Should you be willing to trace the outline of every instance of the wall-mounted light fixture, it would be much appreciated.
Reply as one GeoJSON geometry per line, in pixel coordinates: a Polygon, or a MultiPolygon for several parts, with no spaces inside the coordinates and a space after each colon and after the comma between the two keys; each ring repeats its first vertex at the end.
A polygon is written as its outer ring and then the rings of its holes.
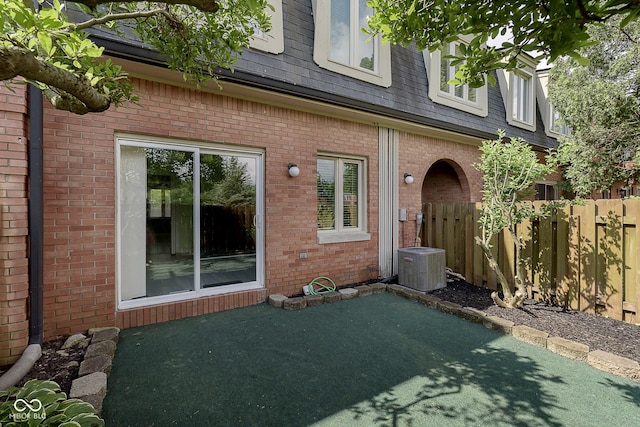
{"type": "Polygon", "coordinates": [[[404,173],[404,182],[407,184],[411,184],[415,181],[414,180],[413,176],[409,173],[404,173]]]}
{"type": "Polygon", "coordinates": [[[292,177],[296,177],[300,174],[300,170],[297,165],[292,163],[288,163],[288,171],[290,176],[292,177]]]}

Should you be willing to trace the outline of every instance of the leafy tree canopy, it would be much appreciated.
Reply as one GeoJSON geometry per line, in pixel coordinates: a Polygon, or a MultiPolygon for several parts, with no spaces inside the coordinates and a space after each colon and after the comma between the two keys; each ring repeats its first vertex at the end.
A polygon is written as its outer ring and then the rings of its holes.
{"type": "Polygon", "coordinates": [[[640,169],[636,167],[625,167],[625,161],[632,161],[635,155],[635,165],[640,163],[640,22],[632,22],[621,31],[618,18],[604,25],[592,26],[587,31],[595,43],[582,49],[579,53],[589,60],[589,65],[583,66],[571,58],[558,59],[550,72],[549,95],[552,103],[572,131],[571,135],[561,141],[558,151],[559,159],[564,166],[564,173],[573,191],[582,196],[610,188],[613,183],[622,181],[632,184],[640,179],[640,169]]]}
{"type": "MultiPolygon", "coordinates": [[[[614,17],[620,17],[619,24],[624,27],[640,16],[640,3],[636,0],[569,0],[565,1],[547,0],[496,0],[488,1],[466,0],[369,0],[368,4],[377,11],[369,21],[369,28],[364,30],[371,34],[381,33],[385,41],[406,46],[414,42],[419,50],[428,49],[432,51],[441,47],[443,43],[455,40],[460,35],[468,35],[473,37],[467,48],[462,50],[458,59],[466,64],[455,78],[476,87],[484,85],[484,74],[497,68],[514,69],[517,65],[516,58],[523,52],[553,61],[566,55],[581,60],[578,52],[592,41],[586,27],[591,23],[603,23],[614,17]],[[495,39],[511,35],[499,47],[486,47],[485,43],[491,38],[495,39]]],[[[487,74],[492,82],[492,76],[487,74]]]]}
{"type": "Polygon", "coordinates": [[[164,0],[159,2],[95,0],[81,0],[66,3],[59,0],[40,0],[36,8],[29,0],[0,0],[0,81],[12,83],[23,79],[40,87],[55,107],[81,114],[107,110],[111,104],[118,105],[136,99],[125,71],[103,57],[104,49],[96,45],[89,37],[92,30],[102,28],[150,45],[163,55],[171,69],[182,71],[186,79],[200,83],[212,78],[219,67],[231,69],[242,48],[248,45],[256,27],[266,31],[270,28],[266,0],[164,0]]]}

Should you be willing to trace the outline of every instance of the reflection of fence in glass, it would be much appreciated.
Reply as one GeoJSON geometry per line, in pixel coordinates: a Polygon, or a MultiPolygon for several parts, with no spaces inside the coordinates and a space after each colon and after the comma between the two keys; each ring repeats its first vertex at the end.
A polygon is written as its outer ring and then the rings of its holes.
{"type": "MultiPolygon", "coordinates": [[[[640,257],[640,200],[601,200],[587,202],[582,206],[566,206],[557,210],[554,215],[547,218],[522,224],[518,232],[527,243],[523,256],[532,297],[551,300],[559,305],[590,312],[596,312],[613,318],[635,323],[640,322],[640,265],[637,261],[640,257]]],[[[468,281],[477,285],[496,289],[496,278],[473,239],[478,232],[477,223],[481,208],[481,203],[428,203],[423,206],[425,220],[422,231],[422,245],[446,249],[447,267],[465,275],[468,281]]],[[[514,254],[513,243],[508,235],[504,234],[495,239],[493,249],[507,278],[514,278],[514,254]]],[[[534,202],[535,208],[540,210],[544,202],[534,202]]]]}

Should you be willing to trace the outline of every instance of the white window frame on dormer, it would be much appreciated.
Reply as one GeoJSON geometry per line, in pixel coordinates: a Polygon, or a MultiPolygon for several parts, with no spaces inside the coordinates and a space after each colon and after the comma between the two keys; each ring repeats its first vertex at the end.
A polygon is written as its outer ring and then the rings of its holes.
{"type": "Polygon", "coordinates": [[[332,1],[348,1],[350,5],[350,41],[352,45],[358,45],[362,34],[361,29],[362,25],[358,15],[360,2],[366,0],[312,0],[315,28],[313,61],[322,68],[360,80],[384,87],[389,87],[391,83],[391,64],[390,43],[383,44],[380,35],[374,37],[367,43],[373,43],[374,66],[372,71],[357,65],[357,54],[352,49],[348,61],[341,61],[331,56],[331,7],[332,1]]]}
{"type": "Polygon", "coordinates": [[[450,42],[445,45],[446,54],[439,50],[432,52],[424,51],[423,55],[429,83],[429,97],[433,102],[451,107],[483,117],[488,116],[488,105],[487,86],[486,82],[482,87],[473,89],[466,85],[457,86],[452,84],[448,84],[448,81],[454,77],[458,67],[450,66],[451,60],[445,56],[455,54],[457,47],[462,43],[468,43],[471,39],[468,37],[461,37],[458,41],[450,42]],[[447,66],[447,74],[444,81],[441,71],[447,66]],[[475,100],[470,100],[470,94],[475,91],[475,100]]]}
{"type": "Polygon", "coordinates": [[[267,8],[266,11],[271,17],[271,30],[265,33],[257,28],[250,42],[250,48],[268,53],[277,54],[284,52],[283,20],[282,11],[282,0],[268,0],[268,4],[272,6],[274,10],[267,8]]]}
{"type": "Polygon", "coordinates": [[[510,73],[511,82],[510,85],[510,94],[509,99],[511,103],[510,107],[511,119],[515,122],[524,124],[529,126],[533,126],[535,119],[535,105],[534,80],[533,75],[524,71],[518,70],[510,73]]]}
{"type": "Polygon", "coordinates": [[[532,131],[536,131],[536,94],[537,90],[536,85],[537,76],[535,71],[536,63],[533,58],[526,56],[519,57],[518,68],[512,71],[498,70],[498,78],[503,99],[505,103],[507,121],[510,125],[532,131]],[[526,87],[529,97],[522,103],[522,90],[526,87]]]}

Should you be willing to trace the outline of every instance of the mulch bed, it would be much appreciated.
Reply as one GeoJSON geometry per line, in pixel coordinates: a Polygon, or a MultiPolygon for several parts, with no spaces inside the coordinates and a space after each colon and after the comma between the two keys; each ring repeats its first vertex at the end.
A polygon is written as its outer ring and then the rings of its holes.
{"type": "Polygon", "coordinates": [[[518,325],[525,325],[547,333],[551,336],[557,336],[587,345],[592,350],[601,350],[634,360],[640,363],[640,326],[593,314],[571,310],[549,304],[541,301],[527,300],[522,308],[514,309],[502,308],[495,305],[490,296],[493,291],[489,289],[478,287],[460,280],[455,280],[442,289],[431,291],[430,294],[444,300],[464,306],[482,310],[488,314],[509,320],[518,325]]]}
{"type": "MultiPolygon", "coordinates": [[[[62,391],[69,395],[71,387],[72,381],[78,377],[79,367],[83,360],[86,348],[78,346],[62,350],[61,348],[67,338],[66,336],[43,343],[41,347],[42,355],[27,374],[16,386],[21,386],[30,379],[52,380],[59,384],[62,391]]],[[[0,367],[0,375],[11,367],[10,366],[0,367]]]]}

